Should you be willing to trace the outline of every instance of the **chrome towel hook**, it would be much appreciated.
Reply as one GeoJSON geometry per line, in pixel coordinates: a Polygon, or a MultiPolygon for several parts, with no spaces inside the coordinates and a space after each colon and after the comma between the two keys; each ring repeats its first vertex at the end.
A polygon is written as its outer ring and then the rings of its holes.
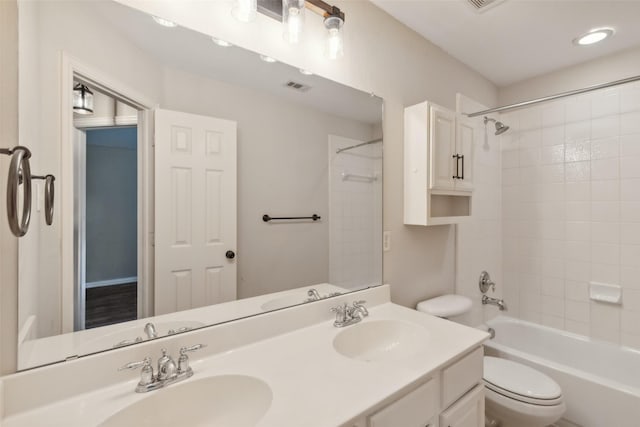
{"type": "Polygon", "coordinates": [[[7,213],[10,230],[17,237],[21,237],[25,235],[28,229],[30,221],[31,211],[32,190],[31,185],[31,174],[29,160],[31,153],[28,148],[21,146],[17,146],[12,149],[0,149],[0,154],[12,155],[9,170],[7,184],[7,213]],[[21,220],[18,219],[19,191],[20,184],[23,184],[23,199],[21,220]]]}
{"type": "Polygon", "coordinates": [[[45,216],[46,224],[50,226],[53,222],[54,204],[54,199],[55,185],[54,187],[55,175],[48,174],[44,176],[32,175],[32,179],[40,179],[45,180],[45,216]]]}

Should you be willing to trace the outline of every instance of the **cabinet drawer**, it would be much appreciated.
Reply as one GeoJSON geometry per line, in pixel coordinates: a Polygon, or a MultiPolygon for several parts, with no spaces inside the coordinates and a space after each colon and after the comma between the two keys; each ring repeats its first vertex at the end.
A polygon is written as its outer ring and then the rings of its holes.
{"type": "Polygon", "coordinates": [[[444,369],[442,376],[442,407],[446,408],[472,388],[482,381],[483,369],[483,352],[481,346],[454,364],[444,369]]]}
{"type": "Polygon", "coordinates": [[[431,423],[433,426],[433,418],[439,411],[439,385],[437,379],[430,379],[427,383],[423,384],[416,389],[392,403],[373,415],[369,417],[369,427],[424,427],[431,423]]]}
{"type": "Polygon", "coordinates": [[[485,423],[484,396],[484,385],[480,384],[465,395],[457,402],[440,415],[440,427],[483,427],[485,423]]]}

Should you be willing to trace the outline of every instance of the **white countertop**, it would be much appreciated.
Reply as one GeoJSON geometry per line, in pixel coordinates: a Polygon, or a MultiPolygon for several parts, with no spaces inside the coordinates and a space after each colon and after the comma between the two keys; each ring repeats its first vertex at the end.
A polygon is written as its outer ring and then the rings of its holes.
{"type": "MultiPolygon", "coordinates": [[[[191,357],[194,377],[169,387],[176,387],[209,376],[234,374],[252,376],[262,380],[270,386],[273,396],[271,406],[258,425],[264,427],[283,427],[290,426],[321,427],[340,426],[365,412],[391,395],[449,363],[456,357],[481,344],[489,336],[484,332],[389,303],[370,308],[370,315],[362,323],[387,319],[409,322],[424,327],[429,347],[425,352],[399,362],[364,362],[344,357],[333,349],[333,339],[342,329],[334,328],[331,321],[325,321],[221,353],[200,359],[196,353],[191,357]]],[[[3,427],[72,426],[84,427],[98,425],[113,414],[131,404],[163,390],[140,394],[133,392],[138,379],[127,381],[10,416],[2,421],[3,427]]],[[[33,393],[55,393],[55,385],[48,384],[33,393]]]]}

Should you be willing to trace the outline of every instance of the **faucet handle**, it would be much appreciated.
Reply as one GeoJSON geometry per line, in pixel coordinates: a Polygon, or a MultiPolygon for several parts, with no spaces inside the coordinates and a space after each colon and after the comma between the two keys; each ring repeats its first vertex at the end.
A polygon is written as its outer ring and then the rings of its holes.
{"type": "Polygon", "coordinates": [[[153,368],[151,364],[151,357],[145,357],[142,361],[132,362],[118,368],[118,371],[136,369],[142,367],[140,380],[138,384],[141,386],[145,386],[154,383],[154,377],[153,368]]]}
{"type": "Polygon", "coordinates": [[[197,344],[187,347],[182,347],[180,350],[180,356],[178,362],[178,373],[186,372],[188,377],[192,375],[192,370],[189,365],[189,359],[186,353],[189,352],[194,352],[207,346],[204,344],[197,344]]]}

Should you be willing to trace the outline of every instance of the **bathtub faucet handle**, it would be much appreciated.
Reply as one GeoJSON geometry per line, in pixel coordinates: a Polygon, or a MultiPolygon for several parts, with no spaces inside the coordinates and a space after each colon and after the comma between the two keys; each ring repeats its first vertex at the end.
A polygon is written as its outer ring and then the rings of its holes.
{"type": "Polygon", "coordinates": [[[485,271],[483,271],[480,276],[479,281],[479,287],[482,293],[484,294],[489,290],[487,289],[491,288],[492,292],[495,292],[495,284],[491,279],[489,273],[485,271]]]}

